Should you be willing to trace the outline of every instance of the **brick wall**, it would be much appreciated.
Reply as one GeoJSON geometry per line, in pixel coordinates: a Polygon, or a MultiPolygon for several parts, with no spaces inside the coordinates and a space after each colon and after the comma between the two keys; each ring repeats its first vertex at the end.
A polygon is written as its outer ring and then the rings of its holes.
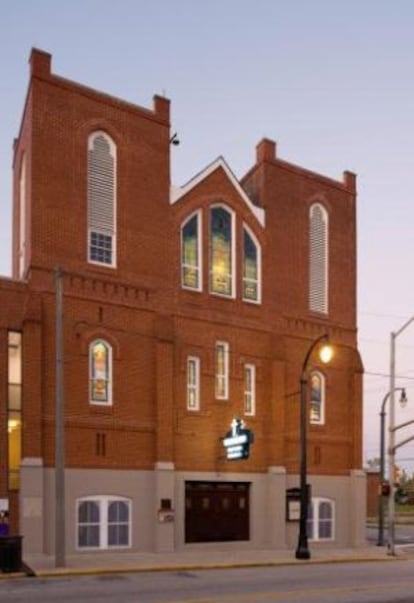
{"type": "Polygon", "coordinates": [[[55,357],[55,316],[54,267],[59,264],[64,270],[64,382],[66,430],[66,462],[69,467],[129,468],[152,469],[156,462],[174,462],[178,470],[265,472],[269,466],[279,465],[296,474],[298,467],[299,381],[303,359],[312,341],[326,331],[338,346],[334,363],[326,370],[327,404],[325,425],[309,428],[309,472],[324,475],[344,475],[361,466],[362,367],[356,349],[356,319],[355,178],[346,172],[343,182],[335,181],[284,162],[275,156],[275,142],[262,140],[257,149],[257,162],[241,182],[253,201],[265,210],[265,226],[260,223],[245,198],[245,193],[222,166],[197,181],[173,206],[169,201],[169,100],[155,97],[153,110],[140,108],[52,74],[50,55],[34,50],[31,60],[32,76],[14,159],[14,277],[18,276],[19,173],[24,152],[28,162],[27,284],[13,284],[21,293],[17,304],[13,292],[1,292],[3,306],[10,309],[5,325],[23,329],[25,357],[24,379],[25,421],[23,454],[42,457],[47,467],[54,464],[55,357]],[[117,221],[118,261],[116,269],[87,263],[86,202],[87,137],[95,130],[107,131],[117,146],[117,221]],[[236,215],[236,297],[230,300],[208,293],[209,207],[216,202],[225,203],[236,215]],[[325,204],[330,216],[329,314],[325,316],[308,312],[308,208],[316,199],[325,204]],[[243,364],[252,361],[257,367],[257,413],[245,420],[256,436],[250,459],[236,466],[226,461],[221,440],[234,417],[243,415],[243,364]],[[180,289],[180,224],[196,209],[203,211],[203,292],[193,292],[180,289]],[[99,336],[113,345],[113,405],[101,408],[88,403],[88,345],[99,336]],[[254,232],[263,253],[263,303],[246,303],[241,300],[243,222],[254,232]],[[230,344],[230,397],[226,402],[214,398],[214,345],[218,339],[230,344]],[[201,358],[201,409],[197,413],[186,410],[186,358],[193,353],[201,358]],[[23,306],[28,314],[17,313],[23,306]]]}

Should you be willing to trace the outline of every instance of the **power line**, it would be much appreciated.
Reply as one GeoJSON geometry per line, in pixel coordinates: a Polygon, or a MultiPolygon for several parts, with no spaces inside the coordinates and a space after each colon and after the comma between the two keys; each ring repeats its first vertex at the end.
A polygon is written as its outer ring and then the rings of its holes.
{"type": "Polygon", "coordinates": [[[406,320],[410,317],[406,316],[396,315],[392,314],[378,313],[366,311],[363,310],[358,312],[358,315],[364,315],[371,316],[379,318],[393,318],[401,320],[406,320]]]}
{"type": "MultiPolygon", "coordinates": [[[[378,372],[370,371],[364,371],[364,375],[369,376],[376,377],[380,377],[389,379],[391,374],[387,373],[378,372]]],[[[410,381],[414,381],[414,376],[404,375],[396,375],[395,378],[397,379],[401,379],[410,381]]]]}

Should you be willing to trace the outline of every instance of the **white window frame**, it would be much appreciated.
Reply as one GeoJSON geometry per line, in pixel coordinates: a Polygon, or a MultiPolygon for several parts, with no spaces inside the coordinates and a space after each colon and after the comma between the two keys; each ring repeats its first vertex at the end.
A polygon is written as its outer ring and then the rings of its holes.
{"type": "Polygon", "coordinates": [[[117,218],[117,146],[111,137],[105,131],[99,130],[93,132],[89,135],[87,147],[88,153],[87,176],[88,204],[89,206],[89,152],[94,146],[94,140],[99,136],[104,137],[110,148],[110,153],[114,160],[113,169],[113,185],[114,189],[113,202],[113,225],[111,231],[97,227],[90,226],[88,215],[87,242],[87,255],[88,263],[110,268],[116,268],[117,264],[117,238],[116,234],[117,218]],[[102,262],[91,258],[91,246],[92,232],[98,235],[111,237],[112,247],[112,251],[111,262],[102,262]]]}
{"type": "MultiPolygon", "coordinates": [[[[202,210],[197,210],[185,219],[181,226],[180,234],[181,236],[181,254],[180,258],[181,274],[181,285],[183,289],[201,292],[203,289],[203,275],[202,268],[203,264],[202,251],[202,210]],[[198,262],[195,268],[198,275],[198,287],[190,287],[184,283],[184,268],[186,267],[183,262],[184,240],[184,228],[189,221],[196,216],[197,218],[197,256],[198,262]]],[[[189,267],[193,268],[195,267],[191,266],[189,267]]]]}
{"type": "Polygon", "coordinates": [[[324,206],[320,203],[315,203],[310,207],[309,214],[309,307],[310,311],[317,312],[321,314],[328,314],[329,282],[329,218],[328,213],[324,206]],[[320,211],[322,215],[323,233],[318,231],[315,221],[315,211],[320,211]],[[321,249],[320,236],[324,237],[323,249],[321,249]],[[320,264],[322,265],[322,271],[320,264]]]}
{"type": "Polygon", "coordinates": [[[244,366],[244,414],[247,416],[254,416],[256,413],[256,366],[251,363],[245,363],[244,366]],[[250,373],[250,390],[248,387],[248,381],[246,378],[246,372],[250,373]]]}
{"type": "Polygon", "coordinates": [[[187,356],[187,385],[186,389],[187,405],[187,410],[192,412],[200,410],[200,358],[196,356],[187,356]],[[191,376],[190,365],[194,363],[194,383],[191,383],[191,376]],[[193,393],[195,404],[191,406],[191,397],[193,393]]]}
{"type": "Polygon", "coordinates": [[[121,496],[107,495],[98,495],[96,496],[88,496],[80,498],[76,500],[76,532],[75,537],[76,549],[81,551],[92,550],[99,550],[130,549],[132,546],[131,534],[132,536],[132,500],[121,496]],[[100,522],[99,523],[99,546],[81,546],[79,543],[79,511],[80,505],[84,502],[95,502],[99,507],[100,522]],[[128,544],[108,545],[108,530],[110,523],[108,520],[109,505],[114,502],[122,502],[128,505],[128,544]]]}
{"type": "MultiPolygon", "coordinates": [[[[311,384],[311,379],[313,375],[317,375],[320,379],[321,385],[321,391],[320,412],[320,416],[319,420],[312,419],[311,412],[311,407],[309,408],[310,416],[310,424],[315,425],[325,425],[325,412],[326,390],[326,377],[321,371],[317,370],[312,370],[310,376],[310,382],[311,384]]],[[[310,401],[310,407],[312,403],[312,390],[310,393],[310,401]]]]}
{"type": "Polygon", "coordinates": [[[210,205],[209,212],[209,294],[228,299],[234,299],[236,296],[236,243],[235,212],[225,204],[221,203],[210,205]],[[212,262],[213,264],[212,225],[212,210],[221,208],[230,214],[231,228],[231,240],[230,244],[231,256],[230,268],[231,272],[230,277],[230,284],[231,290],[229,295],[224,293],[213,291],[212,287],[213,267],[212,262]]]}
{"type": "Polygon", "coordinates": [[[91,405],[106,406],[111,406],[113,402],[112,396],[113,384],[113,353],[111,344],[106,340],[102,338],[98,338],[90,342],[88,350],[89,356],[89,379],[88,383],[89,389],[89,402],[91,405]],[[108,375],[107,382],[108,400],[102,401],[92,399],[92,383],[94,379],[93,374],[93,366],[92,351],[94,346],[99,343],[105,345],[108,351],[108,375]]]}
{"type": "Polygon", "coordinates": [[[262,298],[262,257],[261,246],[257,238],[251,229],[244,222],[243,227],[243,272],[242,276],[243,284],[242,289],[243,301],[250,303],[257,304],[261,304],[262,298]],[[245,282],[252,279],[247,279],[244,275],[245,256],[244,241],[244,230],[250,236],[254,243],[256,247],[257,253],[257,281],[255,281],[257,286],[257,299],[248,298],[244,296],[244,286],[245,282]]]}
{"type": "Polygon", "coordinates": [[[312,515],[307,522],[309,540],[316,542],[326,542],[335,540],[335,525],[336,521],[335,508],[335,501],[329,498],[320,497],[316,497],[311,499],[311,503],[309,506],[309,510],[312,515]],[[329,504],[331,508],[331,519],[326,519],[320,518],[321,504],[329,504]],[[330,527],[331,535],[328,537],[321,536],[321,522],[330,523],[330,527]],[[311,524],[312,521],[312,528],[311,524]]]}

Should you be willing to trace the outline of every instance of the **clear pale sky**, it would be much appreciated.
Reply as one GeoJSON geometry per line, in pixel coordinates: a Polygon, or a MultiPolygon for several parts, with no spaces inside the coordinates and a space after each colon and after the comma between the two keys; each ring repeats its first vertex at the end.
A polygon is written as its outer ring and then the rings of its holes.
{"type": "MultiPolygon", "coordinates": [[[[344,169],[358,174],[358,265],[359,344],[365,366],[364,459],[378,456],[379,409],[389,386],[390,331],[397,331],[414,313],[414,286],[412,269],[414,257],[413,143],[414,139],[414,2],[410,0],[227,0],[70,0],[0,0],[0,274],[10,275],[11,219],[11,180],[12,142],[18,131],[28,80],[28,58],[32,46],[51,52],[54,73],[150,108],[153,94],[164,94],[172,100],[172,129],[178,132],[182,145],[173,148],[173,182],[180,186],[219,155],[223,155],[239,178],[254,162],[256,144],[264,136],[277,140],[279,157],[340,180],[344,169]]],[[[396,412],[396,424],[414,418],[414,323],[397,338],[397,386],[406,386],[409,400],[406,410],[396,412]]],[[[399,450],[396,462],[414,471],[414,445],[399,450]]],[[[399,433],[397,441],[414,433],[414,425],[399,433]]]]}

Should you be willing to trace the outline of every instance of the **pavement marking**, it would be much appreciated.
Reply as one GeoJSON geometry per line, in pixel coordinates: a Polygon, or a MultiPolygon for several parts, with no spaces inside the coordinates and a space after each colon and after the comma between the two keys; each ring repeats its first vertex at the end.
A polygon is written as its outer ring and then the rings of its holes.
{"type": "MultiPolygon", "coordinates": [[[[330,597],[336,594],[348,594],[367,593],[371,591],[375,594],[391,590],[394,594],[398,589],[405,588],[409,589],[406,594],[412,591],[414,584],[414,579],[410,581],[381,584],[376,584],[353,586],[344,586],[321,588],[306,588],[277,591],[251,592],[235,593],[219,595],[206,598],[204,594],[199,598],[179,599],[179,603],[234,603],[237,601],[244,601],[258,603],[268,600],[275,601],[282,601],[298,599],[307,601],[311,597],[315,596],[322,597],[330,597]]],[[[178,603],[177,599],[161,599],[153,603],[178,603]]]]}

